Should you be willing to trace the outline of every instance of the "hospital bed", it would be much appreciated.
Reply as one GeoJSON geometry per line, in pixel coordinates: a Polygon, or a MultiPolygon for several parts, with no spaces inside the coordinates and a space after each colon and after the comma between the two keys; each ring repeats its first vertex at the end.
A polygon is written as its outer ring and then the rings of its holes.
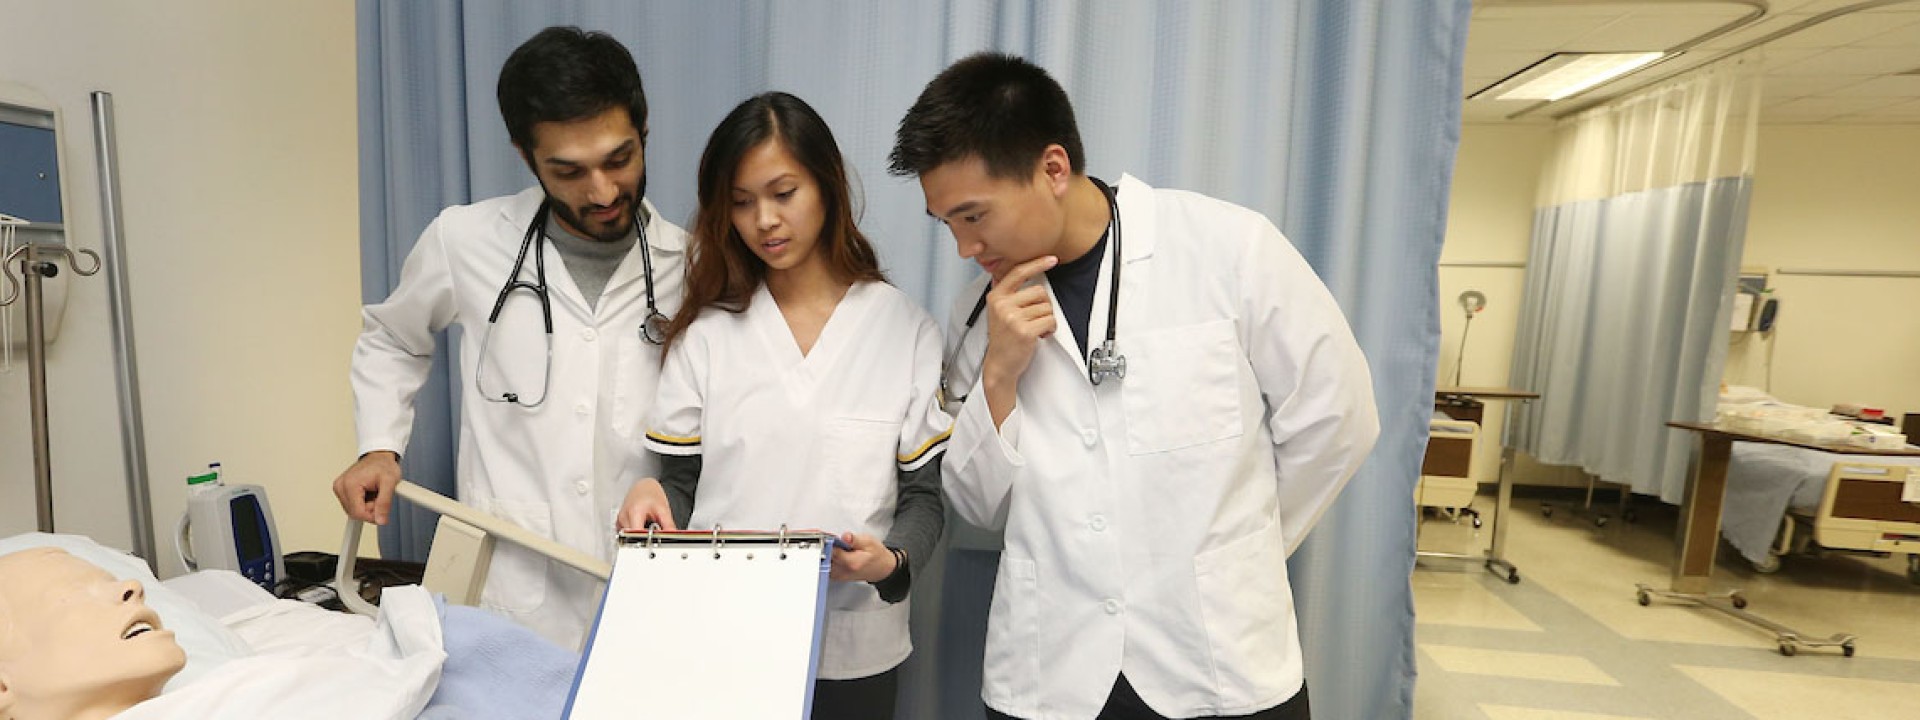
{"type": "Polygon", "coordinates": [[[1470,505],[1478,491],[1478,484],[1471,476],[1471,468],[1480,443],[1481,427],[1475,422],[1451,419],[1437,412],[1430,424],[1428,447],[1418,484],[1415,489],[1415,505],[1421,508],[1433,508],[1445,511],[1455,520],[1462,515],[1470,517],[1475,528],[1482,526],[1479,515],[1470,505]]]}
{"type": "MultiPolygon", "coordinates": [[[[1865,552],[1908,554],[1908,579],[1920,585],[1920,512],[1920,505],[1900,501],[1898,489],[1909,475],[1908,467],[1920,466],[1920,457],[1878,453],[1911,452],[1893,447],[1883,451],[1859,449],[1844,453],[1828,452],[1799,445],[1735,441],[1728,463],[1726,491],[1721,516],[1721,534],[1759,573],[1778,571],[1783,556],[1814,547],[1865,552]]],[[[1823,411],[1786,404],[1751,390],[1742,402],[1729,402],[1724,394],[1719,415],[1791,428],[1795,413],[1819,421],[1823,411]],[[1779,420],[1767,417],[1765,411],[1777,411],[1779,420]]]]}
{"type": "Polygon", "coordinates": [[[1910,479],[1920,480],[1920,457],[1849,456],[1796,447],[1753,443],[1735,443],[1728,470],[1729,476],[1722,523],[1722,535],[1759,573],[1778,571],[1783,556],[1808,554],[1814,548],[1908,555],[1908,580],[1920,585],[1920,503],[1901,501],[1903,488],[1910,479]]]}

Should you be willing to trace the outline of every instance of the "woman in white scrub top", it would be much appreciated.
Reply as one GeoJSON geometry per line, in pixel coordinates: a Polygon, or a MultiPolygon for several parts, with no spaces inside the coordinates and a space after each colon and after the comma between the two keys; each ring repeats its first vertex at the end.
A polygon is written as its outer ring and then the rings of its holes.
{"type": "Polygon", "coordinates": [[[945,517],[938,462],[952,425],[935,400],[943,343],[936,323],[919,305],[884,280],[871,246],[856,228],[843,160],[826,124],[814,110],[793,95],[774,92],[753,97],[734,109],[713,132],[698,168],[699,207],[693,232],[684,309],[670,325],[659,389],[645,443],[662,461],[661,479],[637,483],[624,504],[619,522],[626,527],[773,529],[784,526],[837,532],[813,717],[893,718],[897,668],[910,652],[907,597],[913,562],[929,558],[945,517]]]}

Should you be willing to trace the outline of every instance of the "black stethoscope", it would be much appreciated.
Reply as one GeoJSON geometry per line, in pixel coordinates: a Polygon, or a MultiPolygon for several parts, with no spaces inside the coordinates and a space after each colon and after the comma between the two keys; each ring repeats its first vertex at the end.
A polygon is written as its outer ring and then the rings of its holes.
{"type": "MultiPolygon", "coordinates": [[[[543,403],[550,386],[553,348],[553,321],[544,264],[544,243],[552,199],[543,199],[527,228],[507,281],[498,294],[488,317],[489,330],[482,342],[480,366],[477,371],[476,386],[484,399],[493,402],[512,403],[531,408],[543,403]],[[522,402],[521,395],[513,392],[489,393],[484,384],[486,361],[495,325],[511,292],[522,289],[531,291],[540,303],[546,347],[546,368],[540,397],[532,402],[522,402]],[[530,249],[534,255],[535,282],[520,280],[530,249]]],[[[668,318],[658,310],[653,268],[647,239],[645,206],[636,207],[635,221],[637,240],[643,262],[647,315],[639,327],[639,335],[646,343],[658,346],[664,342],[668,318]]]]}
{"type": "MultiPolygon", "coordinates": [[[[1097,386],[1107,379],[1125,379],[1127,366],[1126,358],[1117,352],[1115,339],[1117,326],[1118,300],[1123,260],[1121,219],[1115,190],[1097,178],[1089,177],[1107,200],[1110,208],[1110,233],[1113,242],[1108,323],[1104,343],[1092,350],[1087,359],[1088,375],[1092,384],[1097,386]]],[[[948,406],[963,404],[968,396],[962,394],[955,394],[949,386],[949,369],[963,347],[967,335],[975,325],[984,309],[987,293],[991,288],[991,282],[972,309],[960,336],[943,361],[939,389],[939,400],[943,410],[953,412],[948,406]]]]}

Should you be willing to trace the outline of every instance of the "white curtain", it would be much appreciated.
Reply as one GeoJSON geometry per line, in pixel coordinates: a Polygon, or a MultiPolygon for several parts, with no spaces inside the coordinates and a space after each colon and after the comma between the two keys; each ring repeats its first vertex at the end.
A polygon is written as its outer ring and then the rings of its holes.
{"type": "Polygon", "coordinates": [[[1521,317],[1511,372],[1515,385],[1542,393],[1539,402],[1517,408],[1507,442],[1546,463],[1578,466],[1601,478],[1677,504],[1683,496],[1690,438],[1665,426],[1669,420],[1710,420],[1725,355],[1725,338],[1753,183],[1759,102],[1758,59],[1742,56],[1566,120],[1560,125],[1539,193],[1521,317]]]}

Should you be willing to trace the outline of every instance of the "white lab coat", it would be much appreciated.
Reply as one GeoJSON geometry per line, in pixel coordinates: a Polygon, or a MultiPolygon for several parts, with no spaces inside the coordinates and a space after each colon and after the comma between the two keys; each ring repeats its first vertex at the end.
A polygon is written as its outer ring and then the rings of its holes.
{"type": "MultiPolygon", "coordinates": [[[[536,187],[514,195],[446,209],[427,227],[407,259],[398,285],[385,302],[367,306],[352,365],[360,452],[406,449],[413,419],[413,398],[428,374],[435,345],[433,334],[450,325],[460,325],[461,422],[457,469],[458,495],[463,502],[609,562],[613,560],[613,519],[632,480],[657,474],[657,465],[638,443],[659,376],[659,347],[644,342],[638,331],[647,313],[643,265],[637,242],[610,279],[595,309],[590,309],[552,242],[545,242],[544,254],[554,328],[550,384],[544,402],[534,408],[483,400],[474,383],[490,310],[511,269],[525,231],[544,194],[536,187]]],[[[499,543],[488,574],[481,605],[520,621],[563,647],[578,647],[596,612],[603,585],[597,580],[508,543],[499,543]]],[[[648,204],[647,236],[660,311],[672,317],[681,300],[686,236],[648,204]]],[[[489,356],[490,390],[496,378],[534,377],[546,358],[540,325],[503,321],[489,356]]],[[[535,259],[528,256],[520,278],[535,281],[535,259]]],[[[561,231],[551,219],[549,233],[561,231]]]]}
{"type": "MultiPolygon", "coordinates": [[[[1284,702],[1300,689],[1304,673],[1285,560],[1366,457],[1379,433],[1368,367],[1336,303],[1301,256],[1265,217],[1246,209],[1192,193],[1151,188],[1129,176],[1118,184],[1124,248],[1116,349],[1127,360],[1127,376],[1095,386],[1055,301],[1058,331],[1040,344],[1017,390],[1016,408],[997,434],[976,376],[985,345],[985,316],[967,336],[955,374],[972,388],[957,417],[943,471],[951,505],[968,523],[1005,529],[1005,547],[990,612],[982,699],[1000,711],[1024,718],[1093,718],[1122,671],[1149,706],[1166,717],[1249,714],[1284,702]]],[[[1089,323],[1089,344],[1096,347],[1105,337],[1113,246],[1108,243],[1089,323]]],[[[961,293],[948,337],[957,337],[985,279],[961,293]]]]}
{"type": "MultiPolygon", "coordinates": [[[[938,324],[915,302],[886,282],[858,282],[846,292],[808,354],[802,357],[779,307],[762,284],[743,314],[707,309],[672,348],[663,371],[655,415],[645,436],[648,448],[665,455],[702,455],[702,472],[689,529],[773,530],[780,526],[885,536],[892,529],[897,505],[898,475],[939,459],[952,424],[935,399],[942,345],[938,324]]],[[[835,582],[829,587],[818,669],[820,679],[841,680],[873,676],[896,666],[909,655],[909,601],[887,604],[868,582],[835,582]]]]}

